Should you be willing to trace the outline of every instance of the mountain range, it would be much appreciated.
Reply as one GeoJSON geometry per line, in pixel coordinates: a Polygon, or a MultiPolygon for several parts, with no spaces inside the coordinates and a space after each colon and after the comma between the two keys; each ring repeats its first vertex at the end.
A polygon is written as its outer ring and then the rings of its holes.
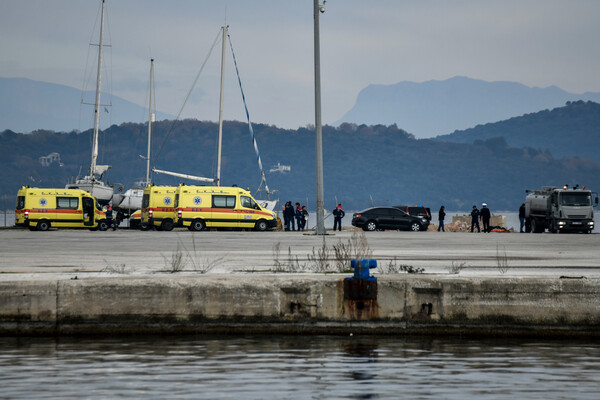
{"type": "MultiPolygon", "coordinates": [[[[68,132],[74,130],[84,130],[90,128],[93,122],[93,105],[81,105],[81,98],[94,100],[94,93],[87,92],[82,95],[82,91],[65,85],[36,81],[24,78],[0,78],[0,130],[8,129],[19,132],[31,132],[38,129],[62,132],[68,132]]],[[[109,104],[113,106],[102,106],[101,110],[106,116],[102,118],[112,124],[120,124],[126,122],[142,122],[148,119],[148,109],[113,95],[110,99],[105,97],[101,98],[103,104],[109,104]]],[[[157,119],[175,118],[171,115],[157,112],[157,119]]]]}
{"type": "MultiPolygon", "coordinates": [[[[524,199],[526,190],[549,185],[580,184],[598,191],[600,187],[600,164],[577,156],[558,157],[539,146],[539,139],[532,137],[531,142],[523,147],[511,146],[503,136],[475,140],[471,143],[458,143],[429,139],[419,139],[394,125],[360,125],[344,123],[337,127],[323,126],[325,205],[330,210],[340,201],[347,210],[360,210],[373,205],[422,204],[437,210],[442,203],[450,211],[468,210],[473,204],[487,203],[492,210],[517,210],[524,199]]],[[[14,196],[19,186],[61,187],[70,179],[86,171],[90,158],[91,131],[63,133],[41,130],[29,135],[6,130],[0,134],[0,195],[14,196]],[[43,167],[40,158],[52,152],[60,154],[60,161],[43,167]]],[[[254,131],[270,188],[281,201],[299,201],[314,210],[315,186],[314,130],[305,127],[295,130],[281,129],[267,124],[254,124],[254,131]]],[[[209,177],[214,177],[216,161],[217,123],[185,119],[177,122],[164,120],[153,124],[152,165],[159,169],[209,177]]],[[[138,156],[146,152],[147,124],[126,123],[112,126],[101,133],[99,163],[113,165],[106,178],[125,189],[145,174],[145,161],[138,156]]],[[[247,123],[226,120],[224,125],[222,175],[222,185],[236,185],[256,190],[261,179],[247,123]]],[[[568,121],[580,119],[589,121],[589,129],[575,132],[569,139],[574,143],[581,142],[593,149],[600,148],[600,136],[589,133],[600,124],[600,119],[588,119],[588,113],[600,106],[595,104],[575,102],[550,112],[569,117],[568,121]]],[[[154,184],[175,185],[182,180],[162,175],[153,175],[154,184]]],[[[519,122],[526,126],[545,115],[546,111],[524,116],[519,122]]],[[[562,125],[558,116],[554,123],[562,125]]]]}
{"type": "Polygon", "coordinates": [[[593,102],[576,101],[567,103],[567,106],[511,118],[507,120],[494,123],[483,124],[472,128],[436,137],[437,141],[460,143],[472,143],[497,137],[503,137],[509,146],[516,147],[531,147],[549,151],[554,156],[562,157],[575,156],[595,161],[600,164],[600,155],[598,151],[600,143],[600,104],[593,102]]]}
{"type": "Polygon", "coordinates": [[[345,122],[370,125],[377,124],[395,124],[418,138],[432,137],[470,128],[480,124],[491,123],[533,112],[563,106],[567,101],[588,100],[600,103],[600,93],[589,92],[582,94],[569,93],[555,86],[543,88],[531,87],[516,82],[489,82],[458,76],[445,80],[434,80],[418,83],[405,81],[390,85],[380,85],[372,84],[361,90],[354,105],[335,125],[345,122]]]}

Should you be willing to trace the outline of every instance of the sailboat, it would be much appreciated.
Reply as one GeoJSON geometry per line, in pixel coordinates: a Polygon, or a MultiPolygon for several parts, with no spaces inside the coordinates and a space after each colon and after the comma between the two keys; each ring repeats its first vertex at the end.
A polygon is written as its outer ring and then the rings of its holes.
{"type": "Polygon", "coordinates": [[[108,165],[97,165],[98,151],[98,143],[100,110],[102,54],[103,52],[104,9],[105,0],[102,0],[101,9],[100,37],[98,48],[98,61],[94,110],[94,125],[91,162],[87,175],[83,177],[79,177],[72,183],[66,185],[66,189],[81,189],[90,193],[97,199],[100,204],[108,204],[113,196],[114,188],[103,182],[102,179],[104,173],[112,166],[108,165]]]}
{"type": "Polygon", "coordinates": [[[149,103],[148,130],[148,134],[147,155],[141,157],[146,160],[146,177],[145,181],[139,181],[131,188],[127,190],[122,194],[114,194],[112,201],[113,207],[129,215],[134,211],[141,209],[142,200],[144,188],[150,184],[150,160],[151,142],[152,122],[154,122],[155,115],[152,111],[153,81],[154,77],[154,59],[151,59],[150,74],[149,103]]]}
{"type": "MultiPolygon", "coordinates": [[[[215,178],[207,178],[172,172],[152,168],[153,172],[159,173],[196,181],[212,183],[217,186],[221,186],[221,159],[222,147],[223,125],[224,80],[225,66],[226,43],[228,36],[228,26],[226,25],[221,28],[222,39],[221,64],[220,97],[218,130],[217,153],[217,169],[215,178]]],[[[273,192],[269,191],[256,140],[250,118],[242,86],[236,59],[231,40],[229,41],[239,85],[243,101],[248,122],[249,131],[252,137],[253,145],[261,174],[261,181],[259,188],[264,184],[267,197],[273,192]]],[[[278,200],[257,200],[261,206],[272,211],[275,209],[278,200]]]]}

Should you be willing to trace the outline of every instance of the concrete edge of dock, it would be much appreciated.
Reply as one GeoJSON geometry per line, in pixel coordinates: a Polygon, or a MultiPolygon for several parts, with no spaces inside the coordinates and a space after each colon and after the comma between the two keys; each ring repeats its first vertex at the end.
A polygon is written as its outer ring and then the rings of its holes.
{"type": "Polygon", "coordinates": [[[454,275],[380,275],[375,283],[353,282],[340,275],[296,274],[246,274],[226,275],[209,274],[193,276],[168,275],[135,277],[129,276],[97,278],[41,280],[7,280],[0,282],[0,336],[31,335],[162,334],[194,333],[245,334],[400,334],[560,337],[600,337],[600,279],[580,277],[568,278],[461,277],[454,275]]]}

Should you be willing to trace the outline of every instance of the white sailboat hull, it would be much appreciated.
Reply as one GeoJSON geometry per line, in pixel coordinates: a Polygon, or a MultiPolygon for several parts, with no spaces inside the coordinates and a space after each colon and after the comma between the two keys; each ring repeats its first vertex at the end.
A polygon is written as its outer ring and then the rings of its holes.
{"type": "Polygon", "coordinates": [[[100,181],[93,181],[86,177],[82,179],[78,179],[73,183],[67,184],[66,187],[68,189],[80,189],[85,191],[89,193],[97,199],[99,203],[103,205],[108,204],[111,200],[113,196],[114,188],[100,181]]]}
{"type": "Polygon", "coordinates": [[[128,189],[124,194],[120,195],[115,195],[113,198],[113,207],[123,210],[129,210],[133,211],[141,209],[142,200],[144,189],[142,188],[138,188],[134,189],[128,189]]]}

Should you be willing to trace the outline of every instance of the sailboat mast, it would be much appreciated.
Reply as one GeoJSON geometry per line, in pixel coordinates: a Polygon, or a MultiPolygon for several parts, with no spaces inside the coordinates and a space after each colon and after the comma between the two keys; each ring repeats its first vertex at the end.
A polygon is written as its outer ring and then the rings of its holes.
{"type": "Polygon", "coordinates": [[[151,126],[153,121],[152,106],[153,82],[153,64],[154,60],[151,58],[150,78],[149,83],[150,81],[149,98],[149,106],[148,129],[148,136],[147,155],[146,159],[147,161],[146,182],[146,186],[150,186],[150,163],[151,141],[151,126]]]}
{"type": "Polygon", "coordinates": [[[221,163],[222,141],[223,112],[224,90],[224,83],[225,61],[226,38],[228,27],[223,25],[222,30],[222,46],[221,69],[220,96],[219,115],[218,142],[217,169],[216,185],[220,187],[221,177],[221,163]]]}
{"type": "Polygon", "coordinates": [[[92,158],[90,168],[90,177],[94,182],[98,153],[98,144],[99,122],[99,117],[101,79],[102,54],[103,44],[104,15],[104,0],[102,0],[100,34],[98,57],[98,62],[96,86],[95,105],[95,117],[93,139],[92,158]]]}

